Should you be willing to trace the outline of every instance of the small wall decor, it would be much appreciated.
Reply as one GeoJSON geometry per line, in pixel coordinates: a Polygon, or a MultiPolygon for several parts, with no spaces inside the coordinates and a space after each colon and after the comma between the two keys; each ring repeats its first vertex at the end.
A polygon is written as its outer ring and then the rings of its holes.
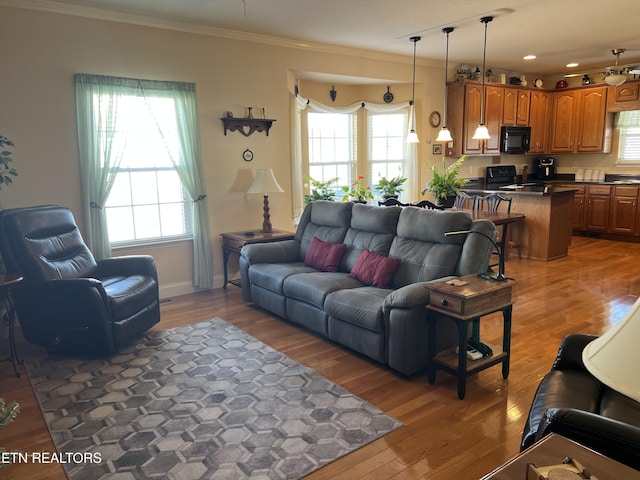
{"type": "Polygon", "coordinates": [[[253,160],[254,156],[253,152],[249,149],[248,148],[244,150],[242,156],[244,161],[245,161],[249,162],[253,160]]]}
{"type": "Polygon", "coordinates": [[[383,96],[383,101],[386,103],[390,103],[393,101],[394,97],[394,96],[390,91],[390,86],[387,86],[387,91],[383,96]]]}
{"type": "Polygon", "coordinates": [[[430,125],[434,128],[440,127],[439,126],[441,122],[441,115],[438,111],[434,111],[430,113],[429,119],[430,125]]]}
{"type": "Polygon", "coordinates": [[[335,90],[335,86],[332,86],[332,87],[329,93],[332,101],[336,101],[335,100],[337,96],[337,91],[335,90]]]}
{"type": "Polygon", "coordinates": [[[239,131],[243,136],[247,137],[256,131],[259,132],[264,132],[268,137],[269,131],[275,119],[244,118],[238,118],[226,116],[221,118],[224,129],[224,135],[226,136],[228,131],[239,131]]]}
{"type": "Polygon", "coordinates": [[[442,153],[442,144],[433,144],[432,149],[432,153],[435,155],[441,155],[442,153]]]}

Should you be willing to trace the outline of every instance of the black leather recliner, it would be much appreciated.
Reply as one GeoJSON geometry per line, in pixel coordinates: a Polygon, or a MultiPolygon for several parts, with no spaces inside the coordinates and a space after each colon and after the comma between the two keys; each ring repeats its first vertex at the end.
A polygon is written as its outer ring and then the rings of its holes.
{"type": "Polygon", "coordinates": [[[640,470],[640,403],[619,393],[603,384],[587,371],[582,361],[582,352],[586,345],[597,337],[592,335],[580,334],[570,334],[563,339],[551,371],[546,374],[537,389],[522,436],[521,451],[548,434],[554,432],[568,438],[624,464],[640,470]]]}
{"type": "Polygon", "coordinates": [[[51,354],[97,356],[111,354],[137,337],[158,322],[160,318],[158,285],[156,268],[152,257],[147,255],[125,256],[96,261],[84,242],[70,210],[56,205],[46,205],[0,211],[0,250],[7,272],[21,274],[25,279],[13,287],[12,295],[23,334],[28,341],[46,348],[51,354]]]}

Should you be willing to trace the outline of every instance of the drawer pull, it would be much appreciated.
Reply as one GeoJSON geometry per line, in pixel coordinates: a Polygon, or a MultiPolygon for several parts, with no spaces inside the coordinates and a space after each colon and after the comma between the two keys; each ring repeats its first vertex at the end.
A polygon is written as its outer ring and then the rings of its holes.
{"type": "Polygon", "coordinates": [[[448,302],[447,299],[442,298],[440,302],[442,306],[448,306],[448,302]]]}

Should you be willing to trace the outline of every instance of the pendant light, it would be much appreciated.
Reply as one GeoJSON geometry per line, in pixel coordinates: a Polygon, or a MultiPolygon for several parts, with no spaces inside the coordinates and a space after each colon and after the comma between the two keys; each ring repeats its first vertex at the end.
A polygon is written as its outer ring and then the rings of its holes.
{"type": "Polygon", "coordinates": [[[413,72],[412,91],[412,95],[410,115],[410,122],[411,124],[409,132],[407,136],[406,143],[420,143],[415,129],[415,85],[416,63],[416,43],[421,40],[421,36],[415,36],[410,38],[414,45],[413,52],[413,72]]]}
{"type": "Polygon", "coordinates": [[[624,74],[624,70],[617,70],[619,59],[620,54],[624,53],[626,49],[622,48],[617,49],[613,49],[612,52],[616,57],[616,61],[615,68],[607,70],[605,74],[605,81],[608,85],[613,86],[618,86],[623,84],[627,79],[626,75],[624,74]]]}
{"type": "Polygon", "coordinates": [[[485,16],[480,19],[480,23],[484,23],[484,39],[483,60],[483,64],[481,73],[482,77],[482,96],[480,123],[476,129],[472,138],[475,140],[488,140],[490,137],[487,127],[485,125],[485,82],[486,60],[487,31],[487,24],[493,20],[493,16],[485,16]]]}
{"type": "Polygon", "coordinates": [[[447,86],[448,70],[448,63],[449,41],[449,34],[454,31],[454,27],[446,27],[442,29],[442,32],[446,34],[446,47],[445,62],[444,103],[443,126],[439,132],[436,142],[449,142],[453,141],[450,131],[447,126],[447,104],[448,90],[447,86]]]}

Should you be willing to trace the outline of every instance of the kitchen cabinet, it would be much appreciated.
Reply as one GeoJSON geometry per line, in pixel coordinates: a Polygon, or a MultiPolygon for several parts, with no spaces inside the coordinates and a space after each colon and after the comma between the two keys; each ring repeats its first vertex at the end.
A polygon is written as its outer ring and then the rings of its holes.
{"type": "Polygon", "coordinates": [[[606,232],[608,229],[610,212],[611,196],[611,185],[587,185],[586,190],[585,221],[584,226],[586,230],[596,232],[606,232]]]}
{"type": "Polygon", "coordinates": [[[463,154],[472,155],[500,155],[500,128],[502,124],[502,119],[504,104],[504,87],[489,85],[485,86],[485,125],[489,131],[490,140],[476,140],[472,138],[481,118],[482,92],[482,84],[476,83],[466,83],[462,85],[456,84],[448,84],[448,121],[454,140],[448,144],[445,152],[446,156],[458,156],[463,154]]]}
{"type": "Polygon", "coordinates": [[[615,112],[633,110],[640,110],[640,80],[635,81],[628,81],[621,85],[609,88],[607,99],[607,112],[615,112]]]}
{"type": "Polygon", "coordinates": [[[551,121],[549,151],[553,153],[575,153],[598,152],[609,153],[611,145],[611,115],[606,112],[608,86],[597,86],[578,89],[571,89],[552,92],[551,97],[551,121]]]}
{"type": "Polygon", "coordinates": [[[502,124],[504,125],[529,126],[530,114],[531,90],[522,89],[504,88],[504,104],[503,109],[502,124]]]}
{"type": "Polygon", "coordinates": [[[563,188],[574,188],[578,190],[574,193],[571,220],[571,224],[572,230],[578,231],[585,230],[584,223],[585,225],[585,204],[586,206],[585,195],[586,189],[585,185],[575,184],[553,184],[553,186],[563,188]]]}
{"type": "Polygon", "coordinates": [[[550,93],[542,90],[531,91],[529,113],[529,124],[531,128],[530,149],[529,153],[538,154],[547,153],[547,147],[550,93]]]}
{"type": "Polygon", "coordinates": [[[638,234],[638,198],[639,188],[631,186],[614,186],[611,208],[611,224],[609,230],[611,233],[632,234],[638,234]]]}

